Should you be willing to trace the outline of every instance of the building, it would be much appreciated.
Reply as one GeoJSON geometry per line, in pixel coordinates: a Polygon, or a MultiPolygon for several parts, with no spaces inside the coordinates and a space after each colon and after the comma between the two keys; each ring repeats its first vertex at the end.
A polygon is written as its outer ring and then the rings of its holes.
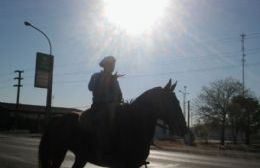
{"type": "MultiPolygon", "coordinates": [[[[44,121],[46,112],[46,108],[47,107],[43,106],[24,104],[19,104],[18,108],[15,103],[8,103],[0,102],[0,130],[6,130],[19,129],[28,130],[31,132],[38,132],[44,121]]],[[[54,116],[61,115],[73,112],[80,113],[83,111],[74,108],[54,107],[52,107],[51,112],[52,116],[54,116]]]]}

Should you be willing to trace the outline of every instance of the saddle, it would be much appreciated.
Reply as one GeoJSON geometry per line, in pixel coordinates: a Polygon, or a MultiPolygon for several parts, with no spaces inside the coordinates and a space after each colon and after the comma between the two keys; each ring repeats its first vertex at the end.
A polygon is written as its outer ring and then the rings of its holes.
{"type": "MultiPolygon", "coordinates": [[[[113,111],[107,107],[101,108],[99,107],[95,108],[91,108],[83,112],[80,117],[79,121],[82,128],[95,139],[93,139],[94,143],[93,144],[95,149],[94,153],[95,157],[99,162],[112,163],[117,160],[118,154],[123,141],[127,139],[123,138],[122,140],[122,136],[126,135],[131,130],[129,126],[132,120],[131,115],[130,115],[133,109],[128,104],[124,104],[116,107],[113,111]],[[118,142],[121,141],[121,143],[118,142]]],[[[143,161],[138,162],[139,167],[143,165],[146,167],[149,162],[143,161]]]]}
{"type": "Polygon", "coordinates": [[[79,119],[80,125],[84,130],[91,133],[91,132],[95,132],[99,130],[103,125],[107,123],[107,121],[112,119],[113,121],[113,118],[109,118],[112,114],[110,113],[113,113],[109,108],[108,106],[104,106],[100,107],[92,107],[89,109],[88,109],[82,113],[79,119]]]}
{"type": "Polygon", "coordinates": [[[116,118],[116,111],[114,107],[110,107],[108,104],[107,106],[93,107],[83,112],[80,117],[79,121],[80,125],[83,129],[87,133],[92,136],[94,145],[98,152],[98,155],[101,155],[110,154],[114,147],[115,147],[116,141],[118,135],[117,126],[118,126],[116,118]]]}
{"type": "Polygon", "coordinates": [[[120,127],[120,123],[125,121],[124,120],[126,119],[127,115],[124,114],[127,113],[131,113],[131,109],[129,105],[130,104],[117,105],[103,104],[100,104],[93,106],[82,113],[79,119],[80,124],[82,128],[88,132],[95,132],[103,128],[101,127],[103,126],[107,127],[111,126],[120,127]]]}

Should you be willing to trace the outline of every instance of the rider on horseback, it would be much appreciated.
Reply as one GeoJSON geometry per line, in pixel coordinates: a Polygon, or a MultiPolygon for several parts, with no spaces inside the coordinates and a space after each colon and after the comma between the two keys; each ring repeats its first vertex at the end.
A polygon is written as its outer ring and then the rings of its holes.
{"type": "Polygon", "coordinates": [[[90,80],[88,87],[91,92],[92,90],[93,97],[93,101],[92,108],[98,108],[111,105],[114,106],[115,104],[119,104],[122,100],[122,93],[117,79],[118,77],[117,73],[113,75],[112,73],[113,73],[115,66],[116,59],[112,56],[106,56],[99,64],[104,70],[98,73],[93,74],[90,80]]]}
{"type": "Polygon", "coordinates": [[[116,108],[122,101],[122,94],[117,78],[120,76],[116,73],[112,74],[114,70],[116,59],[112,56],[107,56],[98,64],[104,69],[100,72],[92,75],[88,87],[91,92],[92,90],[93,98],[93,103],[91,109],[92,115],[96,116],[94,120],[98,126],[98,128],[94,129],[96,135],[98,140],[97,144],[99,149],[97,154],[100,155],[111,152],[111,145],[113,140],[110,138],[113,138],[115,133],[115,114],[116,108]]]}

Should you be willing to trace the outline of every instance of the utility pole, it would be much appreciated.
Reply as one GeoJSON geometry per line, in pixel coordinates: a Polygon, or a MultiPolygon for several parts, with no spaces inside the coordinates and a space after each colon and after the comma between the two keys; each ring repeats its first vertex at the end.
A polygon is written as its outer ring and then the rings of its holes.
{"type": "MultiPolygon", "coordinates": [[[[242,93],[242,95],[245,100],[245,72],[244,74],[245,68],[245,60],[246,62],[245,58],[246,54],[245,53],[245,46],[244,46],[246,34],[242,33],[241,36],[241,43],[242,59],[242,90],[243,88],[242,93]]],[[[246,144],[249,145],[250,143],[250,110],[242,108],[244,109],[241,110],[247,110],[247,121],[246,136],[246,144]]]]}
{"type": "Polygon", "coordinates": [[[245,93],[245,75],[244,71],[245,67],[244,69],[245,63],[245,55],[246,57],[245,51],[244,42],[246,34],[242,33],[241,36],[241,44],[242,58],[242,90],[243,88],[242,93],[243,97],[245,93]]]}
{"type": "Polygon", "coordinates": [[[188,122],[188,129],[190,129],[190,101],[188,101],[188,120],[187,118],[188,122]]]}
{"type": "Polygon", "coordinates": [[[16,107],[17,109],[19,105],[20,93],[20,87],[24,86],[22,85],[21,84],[21,80],[23,80],[23,77],[22,79],[21,74],[25,71],[21,70],[16,70],[13,72],[18,73],[18,76],[14,78],[15,81],[16,79],[18,83],[12,86],[17,87],[17,96],[16,103],[16,107]]]}
{"type": "Polygon", "coordinates": [[[183,94],[183,111],[184,117],[186,120],[186,95],[190,93],[187,93],[187,86],[184,86],[184,90],[183,91],[181,90],[178,91],[183,94]]]}

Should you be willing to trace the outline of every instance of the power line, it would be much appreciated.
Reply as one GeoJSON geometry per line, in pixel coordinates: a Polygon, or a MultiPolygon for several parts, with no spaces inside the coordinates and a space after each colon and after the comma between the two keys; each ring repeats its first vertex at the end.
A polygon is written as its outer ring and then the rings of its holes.
{"type": "MultiPolygon", "coordinates": [[[[241,66],[239,65],[228,65],[226,66],[222,66],[206,68],[192,69],[187,70],[183,71],[176,71],[161,73],[142,74],[130,74],[125,77],[122,77],[122,79],[132,78],[139,77],[147,77],[162,76],[181,73],[199,72],[203,72],[215,70],[230,69],[234,68],[238,68],[241,66]]],[[[89,82],[86,80],[66,80],[64,81],[54,81],[54,83],[65,83],[63,84],[70,83],[74,83],[89,82]]],[[[255,66],[260,64],[260,62],[256,62],[252,63],[248,63],[247,66],[255,66]]]]}
{"type": "Polygon", "coordinates": [[[10,86],[0,86],[0,89],[3,89],[10,88],[10,86]]]}
{"type": "Polygon", "coordinates": [[[251,39],[260,38],[260,35],[255,36],[247,37],[244,39],[251,39]]]}
{"type": "Polygon", "coordinates": [[[250,33],[246,35],[250,37],[251,36],[259,36],[260,34],[259,32],[254,32],[256,33],[250,33]]]}
{"type": "MultiPolygon", "coordinates": [[[[236,55],[235,53],[233,54],[229,52],[225,52],[227,53],[222,53],[213,55],[209,57],[208,55],[200,56],[185,57],[181,57],[177,58],[178,59],[185,59],[196,58],[196,59],[200,58],[204,58],[209,59],[216,58],[218,57],[212,57],[217,55],[221,56],[225,56],[225,57],[229,56],[233,56],[232,57],[236,55]]],[[[91,72],[81,71],[74,71],[76,72],[71,72],[61,73],[55,74],[55,76],[70,75],[80,75],[80,74],[84,75],[88,74],[87,75],[91,74],[91,72]]],[[[259,53],[256,51],[260,50],[260,48],[254,48],[246,50],[248,51],[247,54],[254,54],[259,53]]],[[[74,65],[81,64],[80,61],[79,63],[65,64],[64,63],[64,67],[67,67],[67,65],[74,65]]],[[[201,70],[212,70],[217,69],[222,67],[212,67],[214,68],[204,69],[201,70]]],[[[146,74],[144,75],[130,75],[133,76],[152,76],[155,74],[148,75],[150,74],[146,74]]],[[[248,34],[252,36],[259,35],[260,35],[260,33],[250,33],[252,34],[248,34]]],[[[33,75],[30,75],[25,77],[29,78],[33,78],[35,76],[33,75]]],[[[189,70],[189,71],[193,71],[198,72],[196,71],[201,71],[200,69],[197,69],[193,70],[189,70]]],[[[175,73],[184,73],[188,71],[178,71],[180,72],[174,72],[175,73]]],[[[162,63],[163,65],[170,64],[173,62],[169,62],[169,60],[168,61],[166,64],[164,63],[162,63]]],[[[27,68],[27,70],[34,70],[34,68],[27,68]]],[[[222,68],[232,68],[232,66],[224,67],[222,68]]],[[[1,76],[4,75],[8,75],[11,73],[7,74],[2,73],[1,76]]],[[[169,73],[164,73],[162,74],[158,74],[159,75],[165,75],[169,73]]],[[[177,59],[172,59],[171,61],[175,61],[177,59]]],[[[60,65],[60,67],[63,67],[63,65],[60,65]]],[[[172,72],[170,72],[170,73],[174,73],[172,72]]],[[[157,73],[156,75],[154,76],[157,76],[157,73]]],[[[248,37],[248,35],[246,36],[248,37]]],[[[245,37],[244,39],[246,39],[245,37]]]]}
{"type": "MultiPolygon", "coordinates": [[[[181,59],[181,60],[184,59],[196,58],[196,59],[200,58],[199,59],[203,58],[206,59],[219,58],[214,56],[234,57],[238,54],[237,53],[229,52],[224,52],[222,53],[218,53],[210,55],[191,56],[180,57],[169,60],[167,60],[167,63],[162,63],[162,65],[172,64],[171,63],[171,61],[175,61],[181,59]]],[[[84,74],[91,74],[91,72],[81,71],[75,71],[77,72],[72,72],[60,73],[54,75],[56,76],[67,75],[84,74]]],[[[82,62],[78,62],[78,63],[65,64],[61,65],[56,65],[55,68],[59,67],[63,67],[68,68],[68,66],[72,67],[74,67],[70,65],[76,65],[82,64],[82,62]]],[[[260,50],[260,48],[251,48],[253,49],[248,49],[248,54],[253,54],[257,53],[256,51],[260,50]]],[[[26,68],[28,72],[35,70],[34,68],[26,68]]],[[[0,76],[6,76],[11,74],[12,73],[4,74],[6,73],[1,73],[0,76]]],[[[31,78],[35,76],[33,75],[28,75],[30,76],[25,76],[31,78]]],[[[159,63],[158,63],[156,64],[161,64],[159,63]]],[[[247,39],[246,37],[245,39],[247,39]]],[[[75,66],[77,67],[79,66],[75,66]]]]}
{"type": "MultiPolygon", "coordinates": [[[[131,78],[148,77],[163,76],[167,75],[183,73],[198,72],[206,72],[214,70],[230,69],[234,68],[238,68],[241,66],[239,65],[229,65],[225,66],[219,66],[207,68],[192,69],[181,71],[175,71],[160,73],[141,74],[131,74],[127,75],[124,77],[121,78],[123,79],[131,78]]],[[[88,82],[87,78],[86,80],[72,80],[58,81],[54,81],[55,85],[57,83],[69,84],[67,83],[84,83],[88,82]]],[[[252,63],[247,63],[246,65],[247,67],[252,66],[256,66],[260,65],[260,62],[256,62],[252,63]]],[[[0,86],[0,89],[10,87],[8,86],[2,85],[4,86],[0,86]]],[[[22,85],[34,85],[31,83],[25,83],[22,85]]]]}
{"type": "MultiPolygon", "coordinates": [[[[155,76],[161,76],[173,74],[184,73],[197,72],[201,72],[201,71],[205,72],[207,71],[227,69],[236,68],[240,67],[240,65],[228,65],[226,66],[221,66],[208,68],[192,69],[187,70],[183,71],[166,72],[165,73],[149,74],[145,74],[131,75],[127,75],[129,78],[129,76],[132,77],[138,77],[155,76]]],[[[254,62],[256,63],[247,64],[247,66],[252,66],[259,65],[260,63],[260,62],[254,62]]]]}

